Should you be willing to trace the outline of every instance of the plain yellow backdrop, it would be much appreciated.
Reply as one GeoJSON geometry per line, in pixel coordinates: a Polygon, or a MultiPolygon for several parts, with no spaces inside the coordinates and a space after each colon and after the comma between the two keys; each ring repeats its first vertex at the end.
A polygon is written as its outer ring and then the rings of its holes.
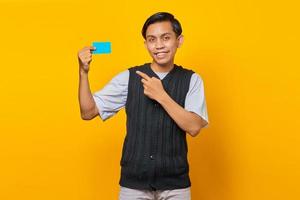
{"type": "Polygon", "coordinates": [[[111,1],[55,0],[1,0],[0,7],[0,59],[1,66],[0,89],[1,93],[0,106],[0,200],[96,200],[118,199],[121,150],[125,133],[125,109],[103,123],[99,117],[87,122],[80,118],[78,98],[78,68],[77,51],[95,41],[112,41],[112,53],[108,55],[99,55],[93,56],[89,78],[92,92],[99,90],[115,75],[129,67],[151,61],[140,33],[144,21],[152,14],[159,11],[167,11],[173,13],[181,22],[185,39],[183,46],[177,52],[175,62],[200,74],[204,82],[208,113],[210,122],[208,129],[203,129],[196,138],[188,137],[192,200],[272,200],[279,199],[296,200],[300,199],[299,189],[300,171],[300,142],[299,115],[300,111],[299,8],[297,1],[224,0],[196,1],[162,0],[158,1],[142,0],[111,1]]]}

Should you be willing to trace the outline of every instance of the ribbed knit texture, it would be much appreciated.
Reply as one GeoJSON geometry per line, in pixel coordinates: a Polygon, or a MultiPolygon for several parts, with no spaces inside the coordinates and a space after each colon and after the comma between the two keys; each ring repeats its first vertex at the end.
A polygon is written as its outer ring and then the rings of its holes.
{"type": "MultiPolygon", "coordinates": [[[[141,78],[136,72],[138,70],[143,72],[150,76],[159,78],[152,70],[148,62],[143,65],[129,68],[130,75],[129,77],[127,101],[125,106],[127,118],[127,131],[123,145],[121,162],[121,177],[119,183],[122,186],[137,189],[161,190],[185,188],[191,186],[189,175],[189,166],[187,158],[188,148],[186,138],[186,133],[180,128],[159,103],[151,99],[144,94],[144,90],[141,78]]],[[[184,107],[185,100],[189,87],[191,76],[194,72],[174,64],[174,68],[163,78],[162,83],[165,90],[172,99],[177,102],[180,106],[184,107]]]]}

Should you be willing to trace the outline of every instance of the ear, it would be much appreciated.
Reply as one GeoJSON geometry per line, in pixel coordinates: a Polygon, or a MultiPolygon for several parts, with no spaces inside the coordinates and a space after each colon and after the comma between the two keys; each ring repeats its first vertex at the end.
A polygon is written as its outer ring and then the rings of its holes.
{"type": "Polygon", "coordinates": [[[178,39],[178,47],[179,49],[182,45],[184,40],[184,36],[183,35],[179,35],[181,36],[178,36],[177,41],[178,39]]]}
{"type": "Polygon", "coordinates": [[[145,39],[144,41],[144,45],[147,50],[147,44],[145,39]]]}

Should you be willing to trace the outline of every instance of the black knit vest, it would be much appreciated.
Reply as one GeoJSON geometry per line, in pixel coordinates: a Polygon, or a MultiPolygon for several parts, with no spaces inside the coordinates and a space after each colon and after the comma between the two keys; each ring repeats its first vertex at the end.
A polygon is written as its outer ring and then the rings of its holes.
{"type": "MultiPolygon", "coordinates": [[[[189,166],[187,156],[188,148],[186,138],[186,134],[175,122],[158,102],[148,97],[144,94],[144,90],[141,78],[136,72],[138,70],[144,72],[150,77],[155,77],[160,78],[152,70],[148,62],[142,65],[129,68],[128,96],[125,108],[127,117],[126,127],[127,131],[123,145],[121,162],[121,175],[119,183],[122,186],[134,189],[161,190],[166,190],[184,188],[191,186],[189,175],[189,166]]],[[[181,106],[184,107],[185,100],[189,87],[191,77],[194,72],[174,64],[173,69],[161,80],[164,88],[168,95],[181,106]]]]}

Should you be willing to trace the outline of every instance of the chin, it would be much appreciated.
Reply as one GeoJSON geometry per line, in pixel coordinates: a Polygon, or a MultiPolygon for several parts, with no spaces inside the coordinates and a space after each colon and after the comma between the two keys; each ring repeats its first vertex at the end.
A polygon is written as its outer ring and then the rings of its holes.
{"type": "Polygon", "coordinates": [[[154,59],[155,62],[159,65],[163,66],[167,65],[172,61],[168,60],[167,61],[161,60],[156,60],[154,59]]]}

